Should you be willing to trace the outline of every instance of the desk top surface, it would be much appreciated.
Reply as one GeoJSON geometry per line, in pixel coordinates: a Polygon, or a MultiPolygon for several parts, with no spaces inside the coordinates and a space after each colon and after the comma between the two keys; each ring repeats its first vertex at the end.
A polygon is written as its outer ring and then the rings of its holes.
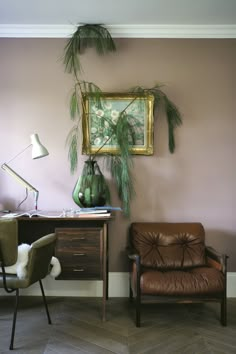
{"type": "Polygon", "coordinates": [[[96,216],[90,215],[92,216],[85,216],[67,217],[50,217],[32,216],[34,217],[22,216],[15,218],[19,220],[32,221],[40,221],[44,220],[44,221],[48,220],[63,221],[75,221],[73,222],[80,221],[87,221],[85,220],[92,221],[106,221],[114,219],[115,218],[111,215],[105,216],[96,216]]]}
{"type": "Polygon", "coordinates": [[[0,220],[7,219],[29,220],[32,221],[53,220],[57,221],[72,221],[91,220],[89,221],[98,220],[100,221],[105,220],[110,220],[114,218],[114,214],[113,216],[111,212],[100,212],[90,213],[92,212],[85,213],[81,213],[69,215],[63,215],[63,213],[54,211],[32,211],[28,212],[18,212],[0,213],[0,220]]]}

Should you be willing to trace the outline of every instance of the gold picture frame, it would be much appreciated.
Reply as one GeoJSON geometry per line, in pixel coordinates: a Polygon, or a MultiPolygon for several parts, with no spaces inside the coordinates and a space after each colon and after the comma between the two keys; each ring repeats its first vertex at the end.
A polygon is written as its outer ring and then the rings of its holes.
{"type": "Polygon", "coordinates": [[[82,154],[108,154],[117,154],[119,150],[115,138],[110,139],[101,149],[101,145],[106,142],[109,135],[109,124],[106,122],[110,120],[114,123],[119,116],[119,114],[125,110],[130,116],[130,122],[132,125],[134,131],[135,143],[131,145],[130,150],[132,154],[145,155],[153,155],[153,115],[154,97],[150,95],[127,93],[103,93],[99,95],[99,100],[97,100],[95,94],[85,94],[83,98],[84,107],[85,111],[82,119],[83,135],[82,154]],[[104,116],[109,119],[103,120],[104,116]]]}

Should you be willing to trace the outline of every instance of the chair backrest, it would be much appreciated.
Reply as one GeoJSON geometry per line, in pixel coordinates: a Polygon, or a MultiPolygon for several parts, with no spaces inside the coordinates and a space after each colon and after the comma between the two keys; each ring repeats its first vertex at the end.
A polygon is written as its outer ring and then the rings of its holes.
{"type": "Polygon", "coordinates": [[[0,260],[2,260],[5,266],[10,266],[16,263],[17,259],[18,245],[18,233],[17,220],[15,219],[0,219],[0,260]]]}
{"type": "Polygon", "coordinates": [[[31,284],[39,280],[44,278],[49,272],[49,268],[52,257],[54,254],[55,246],[57,237],[55,233],[53,233],[42,237],[36,241],[31,244],[31,248],[29,254],[29,258],[27,268],[27,276],[29,279],[31,284]]]}
{"type": "Polygon", "coordinates": [[[186,268],[204,265],[206,263],[205,254],[205,232],[201,223],[158,223],[140,222],[142,223],[132,223],[130,229],[130,234],[132,247],[141,255],[141,264],[146,267],[166,269],[175,269],[186,268]]]}

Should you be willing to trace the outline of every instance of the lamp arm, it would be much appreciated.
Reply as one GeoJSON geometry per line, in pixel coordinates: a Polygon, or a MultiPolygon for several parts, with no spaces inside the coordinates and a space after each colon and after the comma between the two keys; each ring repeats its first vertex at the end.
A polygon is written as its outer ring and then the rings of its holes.
{"type": "Polygon", "coordinates": [[[37,211],[37,203],[38,199],[39,191],[23,178],[16,172],[5,163],[0,167],[10,175],[16,179],[16,181],[23,185],[26,189],[35,193],[35,208],[37,211]]]}
{"type": "Polygon", "coordinates": [[[7,164],[8,164],[14,160],[20,155],[24,152],[31,146],[33,145],[31,144],[29,145],[21,151],[7,162],[7,164]]]}

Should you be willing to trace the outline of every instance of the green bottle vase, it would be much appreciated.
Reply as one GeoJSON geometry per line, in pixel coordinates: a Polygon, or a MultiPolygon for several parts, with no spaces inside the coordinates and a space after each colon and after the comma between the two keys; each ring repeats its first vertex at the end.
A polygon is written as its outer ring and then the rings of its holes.
{"type": "Polygon", "coordinates": [[[72,195],[74,201],[79,207],[86,208],[98,206],[104,206],[105,204],[110,202],[110,195],[109,190],[104,177],[100,170],[99,165],[98,167],[97,161],[91,160],[86,160],[82,173],[82,174],[78,179],[74,188],[72,195]]]}

